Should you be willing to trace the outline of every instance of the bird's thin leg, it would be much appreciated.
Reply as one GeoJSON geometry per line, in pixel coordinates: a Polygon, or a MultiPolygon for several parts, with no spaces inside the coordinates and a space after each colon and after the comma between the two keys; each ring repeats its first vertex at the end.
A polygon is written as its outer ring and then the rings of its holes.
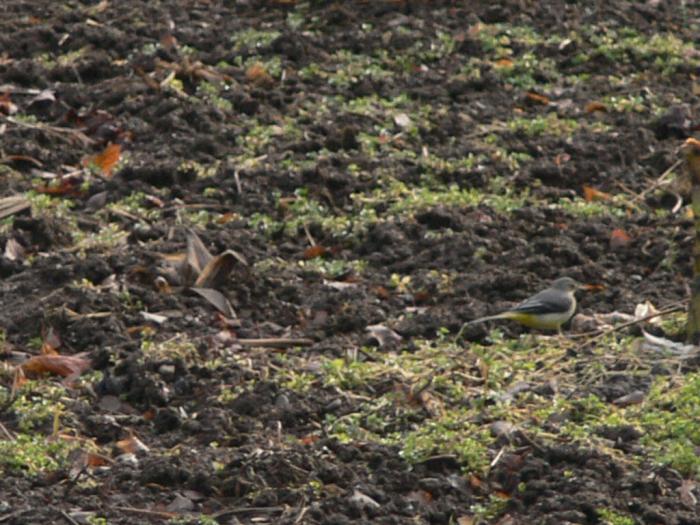
{"type": "Polygon", "coordinates": [[[465,329],[469,322],[467,321],[468,322],[464,322],[454,339],[454,343],[457,344],[462,337],[465,329]]]}

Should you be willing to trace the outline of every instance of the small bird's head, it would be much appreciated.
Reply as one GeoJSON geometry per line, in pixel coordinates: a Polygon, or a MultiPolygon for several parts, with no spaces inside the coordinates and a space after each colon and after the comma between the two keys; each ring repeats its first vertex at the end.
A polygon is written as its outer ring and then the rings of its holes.
{"type": "Polygon", "coordinates": [[[578,282],[573,279],[569,277],[562,277],[552,282],[551,288],[562,291],[567,292],[573,292],[582,287],[578,282]]]}

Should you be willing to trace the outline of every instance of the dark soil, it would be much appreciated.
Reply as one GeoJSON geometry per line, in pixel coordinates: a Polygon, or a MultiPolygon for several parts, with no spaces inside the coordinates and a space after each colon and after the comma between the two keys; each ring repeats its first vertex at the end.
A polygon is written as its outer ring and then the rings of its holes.
{"type": "MultiPolygon", "coordinates": [[[[1,196],[19,194],[44,185],[39,172],[67,173],[111,143],[121,143],[124,159],[111,177],[85,176],[56,198],[74,205],[69,214],[17,214],[0,233],[1,245],[14,238],[33,256],[28,262],[0,256],[0,327],[5,332],[7,363],[50,327],[61,335],[61,353],[88,352],[102,378],[68,390],[75,433],[118,459],[99,468],[59,470],[43,476],[7,470],[0,481],[0,521],[9,524],[84,523],[83,511],[105,516],[110,524],[157,523],[172,517],[210,515],[220,523],[340,524],[351,523],[452,524],[497,493],[509,497],[501,511],[483,520],[504,524],[598,524],[600,508],[620,508],[643,524],[700,524],[700,505],[678,496],[683,478],[671,469],[628,464],[602,452],[565,442],[536,447],[525,437],[514,437],[504,457],[479,481],[452,457],[436,457],[418,464],[406,462],[397,447],[358,440],[345,444],[323,432],[326,417],[352,414],[361,401],[325,384],[304,392],[286,388],[274,377],[292,362],[283,355],[290,351],[312,370],[316,357],[344,358],[348,350],[369,343],[367,325],[390,324],[410,351],[413,338],[434,338],[442,326],[455,333],[464,321],[519,301],[559,274],[605,286],[601,292],[580,297],[583,312],[629,311],[647,299],[659,307],[685,299],[690,272],[691,220],[667,212],[676,204],[672,193],[651,192],[628,214],[577,215],[548,204],[582,195],[584,185],[633,200],[676,160],[679,140],[689,135],[698,105],[690,75],[700,76],[696,55],[664,76],[650,63],[599,56],[577,64],[575,45],[541,45],[536,51],[563,75],[589,74],[583,81],[544,92],[560,116],[609,125],[605,134],[584,129],[559,135],[533,135],[513,129],[497,132],[503,148],[530,156],[516,168],[484,148],[482,126],[548,112],[526,95],[551,79],[537,78],[531,90],[512,86],[492,68],[476,79],[461,74],[464,64],[489,52],[468,30],[480,22],[529,26],[542,35],[572,33],[585,25],[605,29],[628,27],[647,38],[664,31],[697,46],[699,6],[690,2],[310,2],[222,1],[117,2],[6,0],[0,9],[0,94],[7,91],[24,120],[0,113],[1,196]],[[300,187],[336,215],[354,207],[353,194],[372,194],[388,171],[405,184],[416,185],[426,174],[417,160],[423,148],[444,159],[486,152],[481,166],[436,172],[437,182],[487,192],[494,177],[505,177],[510,190],[527,193],[534,204],[501,214],[488,205],[457,207],[438,204],[394,220],[376,221],[360,234],[340,237],[313,221],[293,231],[269,231],[250,220],[258,212],[285,223],[300,187]],[[205,299],[194,293],[161,294],[154,282],[161,269],[158,254],[185,251],[183,212],[229,214],[195,230],[214,254],[233,248],[250,262],[235,268],[224,288],[239,318],[226,322],[205,299]],[[442,107],[400,140],[416,156],[396,158],[381,148],[372,154],[362,144],[363,134],[377,134],[382,122],[332,106],[322,121],[308,111],[334,94],[346,101],[375,94],[384,99],[407,95],[408,105],[442,107]],[[362,72],[343,85],[299,73],[312,64],[333,72],[338,50],[363,56],[400,55],[417,41],[434,42],[438,31],[455,37],[456,49],[421,68],[417,62],[387,78],[362,72]],[[319,272],[301,265],[311,239],[328,250],[327,261],[365,261],[363,271],[344,270],[333,278],[355,286],[333,290],[319,272]],[[77,250],[70,239],[75,230],[94,233],[106,219],[129,233],[121,247],[77,250]],[[586,105],[610,94],[652,97],[661,112],[585,112],[586,105]],[[137,191],[158,198],[155,219],[144,220],[106,208],[137,191]],[[159,342],[177,338],[193,343],[196,360],[170,354],[144,358],[141,342],[147,336],[159,342]],[[236,338],[287,337],[312,339],[304,349],[249,348],[236,343],[236,338]],[[274,135],[260,148],[251,146],[251,118],[268,127],[292,120],[297,132],[274,135]],[[250,57],[278,61],[285,75],[253,76],[245,65],[250,57]],[[114,444],[134,433],[150,448],[130,459],[120,458],[114,444]],[[231,36],[249,29],[279,32],[269,43],[235,45],[231,36]],[[211,81],[228,84],[217,104],[200,91],[208,70],[226,76],[211,81]],[[148,325],[139,312],[179,311],[163,325],[148,325]],[[392,274],[411,277],[411,291],[387,290],[392,274]],[[616,227],[628,233],[630,242],[610,245],[616,227]],[[455,276],[449,289],[442,287],[434,271],[455,276]],[[115,288],[81,286],[81,282],[102,283],[112,275],[115,288]],[[34,100],[37,90],[50,89],[56,100],[34,100]],[[309,152],[320,152],[313,163],[299,166],[309,152]],[[172,71],[178,90],[163,82],[172,71]],[[265,157],[243,165],[243,155],[265,157]],[[195,166],[217,166],[206,176],[195,166]],[[612,77],[633,79],[618,87],[612,77]]],[[[648,385],[627,376],[620,382],[581,388],[609,402],[648,385]]],[[[488,326],[473,326],[465,334],[465,343],[484,340],[488,326]]],[[[632,448],[638,436],[632,432],[609,438],[632,448]]],[[[3,411],[1,422],[14,432],[12,408],[3,411]]],[[[504,324],[506,337],[515,337],[526,329],[504,324]]],[[[366,392],[384,392],[393,386],[376,382],[366,392]]]]}

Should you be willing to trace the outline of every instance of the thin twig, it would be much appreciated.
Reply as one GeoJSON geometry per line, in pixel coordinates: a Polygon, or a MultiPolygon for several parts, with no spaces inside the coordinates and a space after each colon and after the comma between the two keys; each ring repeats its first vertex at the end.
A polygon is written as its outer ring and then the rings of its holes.
{"type": "Polygon", "coordinates": [[[283,512],[284,508],[280,506],[275,507],[241,507],[226,509],[215,513],[210,516],[214,519],[221,518],[230,515],[238,514],[261,513],[276,513],[283,512]]]}
{"type": "Polygon", "coordinates": [[[589,338],[580,345],[580,347],[584,346],[595,340],[634,325],[640,324],[654,318],[664,316],[684,309],[687,301],[682,301],[646,316],[616,325],[608,329],[591,331],[578,334],[574,334],[568,337],[575,339],[587,337],[589,338]]]}
{"type": "Polygon", "coordinates": [[[63,518],[71,525],[79,525],[79,523],[75,520],[63,510],[59,511],[63,518]]]}
{"type": "Polygon", "coordinates": [[[237,191],[239,195],[242,195],[242,187],[240,179],[239,171],[237,170],[238,169],[234,170],[234,178],[236,185],[237,191]]]}
{"type": "Polygon", "coordinates": [[[294,525],[301,523],[306,513],[308,512],[309,508],[308,506],[304,506],[300,511],[294,522],[294,525]]]}
{"type": "Polygon", "coordinates": [[[158,517],[164,519],[171,519],[177,516],[177,513],[170,512],[156,511],[148,509],[129,507],[119,506],[115,506],[111,508],[114,510],[137,514],[158,517]]]}
{"type": "Polygon", "coordinates": [[[15,511],[0,517],[0,522],[4,522],[14,518],[15,517],[29,511],[29,509],[20,509],[22,510],[15,511]]]}
{"type": "Polygon", "coordinates": [[[678,167],[682,164],[684,158],[680,158],[666,169],[657,179],[651,186],[644,190],[632,199],[632,203],[640,201],[649,193],[653,191],[663,184],[664,180],[678,167]]]}
{"type": "Polygon", "coordinates": [[[313,340],[305,338],[293,339],[295,338],[259,338],[257,339],[237,339],[236,342],[241,345],[250,347],[255,346],[280,348],[284,348],[298,346],[309,346],[313,345],[313,340]]]}
{"type": "Polygon", "coordinates": [[[94,140],[90,138],[81,131],[76,129],[55,126],[44,124],[33,124],[21,121],[11,117],[5,117],[6,121],[20,127],[47,132],[65,140],[72,141],[72,139],[77,139],[85,145],[94,144],[94,140]],[[67,135],[69,138],[65,139],[67,135]]]}
{"type": "Polygon", "coordinates": [[[308,241],[311,246],[316,246],[317,243],[311,234],[309,230],[308,225],[304,222],[303,227],[304,231],[308,241]]]}
{"type": "Polygon", "coordinates": [[[15,441],[15,437],[5,426],[1,421],[0,423],[0,432],[5,435],[8,441],[15,441]]]}

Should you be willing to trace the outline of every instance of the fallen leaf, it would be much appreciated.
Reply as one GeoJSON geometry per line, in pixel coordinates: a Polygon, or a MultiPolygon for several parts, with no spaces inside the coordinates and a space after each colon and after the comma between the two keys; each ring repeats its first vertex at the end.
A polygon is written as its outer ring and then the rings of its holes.
{"type": "Polygon", "coordinates": [[[610,200],[611,195],[596,189],[590,186],[583,185],[584,198],[587,202],[600,201],[610,200]]]}
{"type": "Polygon", "coordinates": [[[595,101],[593,102],[589,102],[585,107],[585,113],[603,112],[607,112],[608,110],[607,106],[604,104],[600,102],[595,101]]]}
{"type": "Polygon", "coordinates": [[[499,420],[493,422],[489,427],[491,433],[494,437],[509,436],[514,433],[518,429],[515,425],[507,421],[499,420]]]}
{"type": "Polygon", "coordinates": [[[470,474],[468,479],[469,483],[472,488],[473,489],[477,489],[481,488],[482,484],[482,480],[474,474],[470,474]]]}
{"type": "Polygon", "coordinates": [[[526,99],[531,102],[542,105],[550,105],[550,99],[546,96],[533,92],[526,92],[526,99]]]}
{"type": "Polygon", "coordinates": [[[565,153],[561,153],[556,155],[554,161],[556,166],[560,167],[571,160],[571,156],[569,154],[565,153]]]}
{"type": "Polygon", "coordinates": [[[299,442],[303,445],[312,445],[319,441],[320,437],[319,435],[313,434],[309,434],[300,438],[299,437],[299,442]]]}
{"type": "Polygon", "coordinates": [[[147,453],[150,449],[140,440],[134,435],[131,435],[130,437],[120,440],[116,442],[116,447],[123,453],[130,454],[134,454],[138,452],[142,452],[147,453]]]}
{"type": "Polygon", "coordinates": [[[85,203],[85,209],[88,211],[97,211],[103,208],[106,204],[108,195],[108,191],[103,191],[93,194],[85,203]]]}
{"type": "Polygon", "coordinates": [[[30,202],[23,197],[17,196],[5,197],[0,200],[0,220],[22,211],[30,209],[32,206],[30,202]]]}
{"type": "Polygon", "coordinates": [[[8,260],[15,261],[24,259],[25,251],[24,247],[15,239],[11,236],[7,241],[5,245],[4,255],[8,260]]]}
{"type": "Polygon", "coordinates": [[[177,47],[178,43],[177,38],[173,34],[168,32],[164,34],[160,37],[160,44],[164,49],[169,50],[177,47]]]}
{"type": "Polygon", "coordinates": [[[692,480],[684,479],[678,489],[682,503],[690,508],[694,508],[697,504],[698,501],[696,496],[692,493],[696,488],[696,483],[692,480]]]}
{"type": "Polygon", "coordinates": [[[619,228],[617,228],[612,231],[609,242],[610,247],[615,250],[627,247],[631,243],[632,237],[623,230],[619,228]]]}
{"type": "MultiPolygon", "coordinates": [[[[654,314],[658,313],[658,309],[649,301],[645,301],[644,303],[640,303],[635,306],[634,319],[638,320],[654,314]]],[[[658,317],[654,317],[646,321],[652,324],[660,324],[662,321],[660,316],[658,317]]]]}
{"type": "Polygon", "coordinates": [[[200,288],[192,287],[191,290],[201,296],[218,309],[221,313],[230,318],[235,318],[236,314],[232,306],[226,297],[220,291],[209,288],[200,288]]]}
{"type": "Polygon", "coordinates": [[[246,71],[245,76],[247,81],[249,82],[265,88],[271,88],[275,83],[274,78],[268,73],[263,64],[258,62],[250,66],[246,71]]]}
{"type": "Polygon", "coordinates": [[[409,492],[406,496],[407,500],[426,505],[432,502],[433,498],[432,494],[424,490],[419,489],[409,492]]]}
{"type": "Polygon", "coordinates": [[[39,193],[56,196],[69,196],[78,197],[82,196],[83,192],[80,187],[80,181],[71,178],[69,179],[62,178],[55,183],[36,187],[35,191],[39,193]]]}
{"type": "Polygon", "coordinates": [[[379,508],[381,505],[369,496],[361,492],[357,489],[354,489],[352,496],[350,497],[350,501],[358,504],[362,507],[379,508]]]}
{"type": "Polygon", "coordinates": [[[102,152],[87,159],[87,161],[83,164],[93,164],[98,167],[105,177],[112,177],[112,170],[119,160],[121,155],[121,145],[110,143],[102,152]]]}
{"type": "Polygon", "coordinates": [[[329,253],[329,250],[325,247],[317,244],[306,249],[303,253],[303,258],[307,260],[320,257],[325,255],[329,253]]]}
{"type": "Polygon", "coordinates": [[[35,96],[29,101],[28,106],[31,106],[35,104],[47,103],[51,103],[55,102],[55,91],[48,89],[44,89],[35,96]]]}
{"type": "Polygon", "coordinates": [[[90,452],[86,454],[85,459],[85,465],[90,468],[94,468],[99,467],[110,465],[110,461],[102,455],[90,452]]]}
{"type": "Polygon", "coordinates": [[[474,525],[475,521],[473,516],[461,516],[457,518],[457,525],[474,525]]]}
{"type": "Polygon", "coordinates": [[[43,336],[42,346],[40,351],[42,355],[58,355],[59,353],[57,349],[61,347],[62,343],[60,336],[53,327],[49,327],[46,332],[43,336]]]}
{"type": "Polygon", "coordinates": [[[399,113],[393,116],[394,122],[400,127],[405,130],[413,126],[413,123],[410,117],[405,113],[399,113]]]}
{"type": "Polygon", "coordinates": [[[507,58],[502,58],[495,62],[494,65],[496,68],[501,69],[512,68],[514,64],[512,60],[507,58]]]}
{"type": "Polygon", "coordinates": [[[398,343],[402,341],[402,337],[394,331],[387,327],[381,324],[367,325],[366,330],[372,338],[376,339],[380,347],[383,347],[391,343],[398,343]]]}
{"type": "Polygon", "coordinates": [[[378,287],[373,288],[374,293],[381,299],[385,300],[389,299],[391,295],[390,293],[385,287],[381,286],[376,286],[378,287]]]}
{"type": "Polygon", "coordinates": [[[12,101],[9,93],[5,93],[0,96],[0,113],[4,113],[6,115],[11,115],[17,112],[18,108],[12,101]]]}
{"type": "Polygon", "coordinates": [[[213,258],[213,257],[194,230],[188,229],[187,234],[187,254],[186,261],[187,263],[195,273],[195,281],[203,269],[213,258]]]}
{"type": "Polygon", "coordinates": [[[154,207],[158,208],[162,208],[166,205],[165,204],[162,199],[159,198],[155,196],[146,194],[144,197],[144,201],[154,207]]]}
{"type": "Polygon", "coordinates": [[[174,499],[166,506],[166,511],[170,512],[181,513],[188,512],[194,510],[195,504],[191,499],[180,494],[176,494],[174,499]]]}
{"type": "Polygon", "coordinates": [[[237,213],[233,212],[227,212],[222,215],[214,221],[218,224],[226,224],[230,222],[239,218],[240,217],[237,213]]]}
{"type": "Polygon", "coordinates": [[[64,384],[69,385],[82,373],[91,367],[91,361],[83,356],[86,354],[77,354],[75,355],[40,355],[32,357],[20,366],[23,373],[27,376],[39,376],[47,374],[54,374],[64,377],[64,384]]]}
{"type": "Polygon", "coordinates": [[[636,390],[628,394],[617,398],[612,401],[614,405],[622,407],[630,406],[636,404],[640,404],[644,401],[645,397],[645,392],[638,390],[636,390]]]}
{"type": "Polygon", "coordinates": [[[203,269],[195,282],[195,286],[201,288],[210,288],[219,286],[223,284],[237,263],[248,265],[244,257],[233,250],[226,250],[226,251],[211,259],[203,269]]]}
{"type": "Polygon", "coordinates": [[[425,411],[433,418],[441,418],[444,414],[444,405],[441,399],[426,389],[424,389],[418,393],[417,399],[425,411]]]}

